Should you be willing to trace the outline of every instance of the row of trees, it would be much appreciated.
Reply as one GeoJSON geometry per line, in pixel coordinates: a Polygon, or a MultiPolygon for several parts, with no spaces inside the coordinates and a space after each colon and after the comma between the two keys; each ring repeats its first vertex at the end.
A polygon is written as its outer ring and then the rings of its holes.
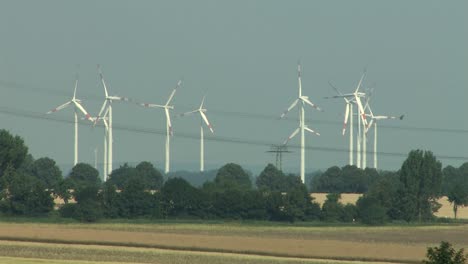
{"type": "Polygon", "coordinates": [[[270,163],[255,179],[254,185],[249,174],[236,164],[227,164],[218,170],[213,180],[207,181],[200,187],[194,187],[186,181],[177,177],[169,178],[165,183],[161,173],[149,162],[142,162],[135,167],[126,164],[113,171],[108,181],[104,184],[99,181],[99,172],[88,164],[80,163],[73,168],[66,178],[52,159],[42,158],[36,160],[30,155],[22,139],[0,129],[0,211],[7,214],[24,215],[35,215],[46,214],[54,209],[54,197],[61,197],[66,204],[60,210],[61,215],[88,221],[102,217],[117,218],[150,217],[255,219],[288,221],[307,220],[340,221],[352,221],[357,220],[371,224],[378,224],[390,220],[420,221],[433,219],[433,214],[439,207],[436,200],[441,194],[446,194],[454,205],[454,213],[461,206],[467,205],[468,197],[468,163],[459,168],[447,167],[442,170],[441,164],[430,151],[412,151],[398,172],[379,172],[373,169],[360,170],[354,166],[333,167],[311,179],[311,189],[315,192],[326,192],[331,193],[322,207],[313,202],[305,186],[296,175],[286,175],[270,163]],[[340,204],[340,193],[344,192],[364,193],[355,206],[340,204]],[[73,198],[77,203],[67,203],[73,198]]]}

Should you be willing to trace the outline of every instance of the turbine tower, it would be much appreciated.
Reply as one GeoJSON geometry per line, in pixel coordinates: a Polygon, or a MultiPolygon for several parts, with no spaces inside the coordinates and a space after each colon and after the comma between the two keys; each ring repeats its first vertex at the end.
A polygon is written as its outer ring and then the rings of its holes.
{"type": "Polygon", "coordinates": [[[170,104],[175,94],[177,89],[181,86],[182,81],[180,80],[179,80],[176,86],[173,90],[168,99],[165,105],[161,105],[148,103],[137,103],[141,106],[149,108],[160,108],[164,109],[166,118],[166,134],[165,155],[166,159],[165,160],[165,173],[167,174],[170,170],[170,138],[173,134],[172,125],[170,117],[170,110],[174,109],[174,106],[170,104]]]}
{"type": "Polygon", "coordinates": [[[284,118],[286,114],[296,106],[300,101],[299,116],[299,126],[285,141],[282,145],[287,145],[288,141],[301,132],[300,161],[300,176],[302,183],[305,183],[305,135],[304,131],[307,131],[319,136],[320,134],[309,128],[305,123],[305,116],[304,105],[307,104],[319,111],[323,111],[309,100],[308,96],[302,96],[301,71],[301,65],[302,64],[298,63],[298,88],[299,90],[298,97],[281,116],[281,118],[284,118]]]}
{"type": "Polygon", "coordinates": [[[205,97],[203,97],[201,104],[199,108],[195,110],[181,114],[180,116],[184,116],[196,113],[200,113],[200,172],[204,172],[204,131],[203,124],[204,122],[211,132],[212,133],[214,133],[212,126],[208,120],[206,113],[207,109],[203,108],[204,106],[205,97]]]}
{"type": "Polygon", "coordinates": [[[74,134],[75,132],[74,141],[74,160],[73,165],[75,166],[78,162],[78,111],[82,112],[85,116],[85,117],[88,121],[91,117],[84,108],[81,104],[81,100],[80,100],[76,98],[76,94],[78,82],[78,77],[76,77],[74,88],[73,96],[71,100],[47,112],[47,114],[51,114],[51,113],[59,111],[69,106],[69,105],[73,105],[74,107],[74,134]]]}
{"type": "MultiPolygon", "coordinates": [[[[100,65],[98,65],[98,72],[104,89],[105,95],[105,99],[97,117],[96,116],[95,123],[96,123],[100,120],[103,113],[106,112],[107,122],[108,122],[107,127],[107,149],[108,147],[107,154],[107,174],[112,173],[113,167],[113,131],[112,133],[113,125],[113,118],[112,105],[113,101],[130,101],[130,99],[125,97],[115,96],[110,96],[108,92],[107,86],[105,81],[103,75],[100,65]]],[[[105,175],[106,179],[108,175],[105,175]]]]}
{"type": "Polygon", "coordinates": [[[356,104],[359,111],[358,118],[358,123],[357,148],[357,155],[356,166],[360,169],[362,165],[361,160],[361,122],[367,124],[366,115],[362,115],[364,109],[360,100],[361,97],[365,97],[365,93],[359,91],[366,73],[365,70],[354,92],[350,93],[344,94],[340,91],[329,81],[330,86],[334,89],[337,95],[329,97],[325,97],[326,99],[339,98],[343,98],[346,104],[342,134],[344,136],[346,131],[348,120],[350,121],[349,138],[349,165],[353,165],[354,138],[353,137],[354,130],[353,129],[353,117],[354,119],[353,110],[353,104],[356,104]]]}
{"type": "Polygon", "coordinates": [[[377,115],[379,116],[374,115],[370,106],[369,104],[367,107],[369,111],[369,115],[371,120],[366,130],[366,135],[370,128],[371,130],[372,124],[374,127],[374,133],[373,154],[373,164],[375,169],[379,168],[378,167],[377,158],[377,124],[379,120],[398,119],[403,121],[404,115],[396,116],[389,116],[377,115]]]}
{"type": "Polygon", "coordinates": [[[107,111],[106,111],[102,117],[97,118],[92,118],[93,125],[95,125],[101,120],[103,121],[104,127],[104,133],[103,154],[103,174],[102,178],[103,182],[106,182],[110,173],[109,171],[108,173],[108,165],[109,161],[108,154],[108,141],[109,129],[107,111]]]}

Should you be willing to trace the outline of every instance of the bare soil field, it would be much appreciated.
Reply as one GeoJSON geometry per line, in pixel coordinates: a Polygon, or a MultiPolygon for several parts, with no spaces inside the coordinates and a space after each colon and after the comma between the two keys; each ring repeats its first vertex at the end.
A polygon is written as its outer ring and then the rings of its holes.
{"type": "Polygon", "coordinates": [[[343,260],[376,261],[386,261],[402,263],[413,263],[420,262],[424,257],[428,246],[438,245],[441,240],[449,241],[459,248],[468,248],[468,226],[463,225],[412,227],[306,227],[284,226],[253,226],[238,224],[129,224],[23,224],[0,223],[0,240],[38,242],[64,244],[98,245],[196,251],[201,252],[233,253],[282,257],[311,258],[343,260]]]}
{"type": "MultiPolygon", "coordinates": [[[[447,197],[443,195],[438,201],[442,206],[437,213],[434,214],[438,217],[449,218],[454,218],[453,205],[449,202],[447,197]]],[[[355,205],[357,201],[363,194],[346,193],[341,195],[341,199],[340,201],[344,204],[350,203],[355,205]]],[[[327,193],[312,193],[311,196],[315,199],[315,201],[321,205],[325,202],[327,193]]],[[[458,209],[457,218],[462,219],[468,219],[468,207],[459,207],[458,209]]]]}

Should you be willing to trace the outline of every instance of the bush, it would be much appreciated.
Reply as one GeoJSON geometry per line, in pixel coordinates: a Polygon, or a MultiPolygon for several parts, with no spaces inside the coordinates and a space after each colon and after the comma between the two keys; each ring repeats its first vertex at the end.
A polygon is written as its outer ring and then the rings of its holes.
{"type": "Polygon", "coordinates": [[[423,260],[423,264],[463,264],[467,263],[467,258],[468,256],[464,254],[464,250],[462,249],[456,251],[449,242],[442,241],[439,247],[428,247],[426,257],[427,255],[427,260],[423,260]]]}

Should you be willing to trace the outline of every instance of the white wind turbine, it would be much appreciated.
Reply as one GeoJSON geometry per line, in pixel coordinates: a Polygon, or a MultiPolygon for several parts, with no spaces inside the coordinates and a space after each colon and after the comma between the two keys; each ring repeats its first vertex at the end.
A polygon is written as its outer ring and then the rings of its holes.
{"type": "Polygon", "coordinates": [[[144,107],[153,108],[160,108],[164,109],[166,118],[166,134],[165,155],[166,156],[165,163],[165,173],[168,173],[170,170],[170,138],[173,134],[172,125],[170,115],[170,110],[174,109],[174,106],[170,104],[174,96],[176,91],[180,86],[182,82],[183,81],[179,80],[176,87],[174,88],[167,101],[165,105],[161,105],[148,103],[137,103],[140,105],[144,107]]]}
{"type": "Polygon", "coordinates": [[[65,108],[69,106],[69,105],[73,105],[74,107],[74,130],[75,134],[74,139],[74,161],[73,165],[75,166],[78,162],[78,111],[81,111],[85,116],[85,118],[89,120],[91,117],[84,108],[81,104],[81,100],[77,99],[76,97],[76,93],[78,82],[78,78],[76,78],[75,83],[73,96],[71,100],[47,112],[47,114],[52,114],[50,113],[56,112],[65,108]]]}
{"type": "Polygon", "coordinates": [[[204,105],[205,97],[203,97],[201,104],[199,108],[195,110],[181,114],[180,116],[191,115],[189,114],[199,113],[200,115],[200,167],[200,171],[203,172],[204,170],[204,129],[203,124],[204,122],[211,132],[211,133],[215,133],[206,115],[206,111],[208,111],[204,108],[204,105]]]}
{"type": "Polygon", "coordinates": [[[374,141],[373,145],[374,151],[373,149],[374,159],[374,168],[376,169],[378,168],[377,161],[377,124],[379,120],[397,119],[402,120],[403,120],[404,116],[405,115],[395,116],[374,115],[370,106],[367,103],[367,107],[369,111],[369,116],[371,120],[366,130],[366,135],[369,129],[371,129],[372,125],[374,126],[374,141]]]}
{"type": "Polygon", "coordinates": [[[282,113],[281,118],[282,118],[300,102],[301,103],[299,111],[299,127],[287,138],[283,144],[286,145],[290,139],[291,139],[299,133],[300,130],[301,134],[301,146],[300,172],[300,176],[302,183],[305,183],[305,138],[304,131],[306,130],[318,136],[321,135],[310,128],[305,124],[305,118],[304,105],[307,104],[319,111],[323,111],[309,100],[308,96],[302,96],[301,71],[301,66],[302,65],[298,64],[298,84],[299,92],[298,97],[289,107],[286,111],[282,113]]]}
{"type": "Polygon", "coordinates": [[[107,144],[108,138],[109,128],[108,121],[108,117],[107,115],[108,111],[106,111],[104,115],[101,117],[91,118],[92,121],[95,126],[101,119],[103,121],[104,127],[104,133],[103,154],[103,182],[106,182],[110,173],[109,171],[108,173],[108,165],[109,161],[108,154],[108,142],[107,144]]]}
{"type": "Polygon", "coordinates": [[[104,177],[106,178],[108,175],[112,173],[113,167],[113,134],[112,130],[113,128],[113,124],[112,117],[113,119],[112,105],[113,101],[130,101],[130,99],[125,97],[115,96],[110,96],[108,92],[107,86],[104,79],[102,71],[98,64],[98,72],[104,89],[105,95],[105,99],[103,104],[100,110],[98,115],[95,120],[95,124],[100,120],[103,113],[106,112],[105,116],[107,117],[107,124],[106,128],[107,132],[107,170],[104,177]]]}
{"type": "Polygon", "coordinates": [[[354,92],[345,94],[341,93],[336,87],[329,82],[330,86],[335,90],[338,95],[327,97],[327,99],[334,98],[344,98],[346,105],[342,133],[344,136],[346,131],[348,120],[350,120],[350,127],[349,131],[350,135],[349,142],[349,165],[353,165],[354,138],[353,137],[353,117],[354,119],[353,110],[353,104],[357,105],[359,113],[358,122],[357,152],[357,157],[356,164],[359,169],[361,166],[361,119],[364,124],[367,124],[366,115],[361,113],[364,113],[364,108],[360,99],[361,98],[367,95],[364,93],[359,91],[366,73],[364,72],[354,92]]]}

